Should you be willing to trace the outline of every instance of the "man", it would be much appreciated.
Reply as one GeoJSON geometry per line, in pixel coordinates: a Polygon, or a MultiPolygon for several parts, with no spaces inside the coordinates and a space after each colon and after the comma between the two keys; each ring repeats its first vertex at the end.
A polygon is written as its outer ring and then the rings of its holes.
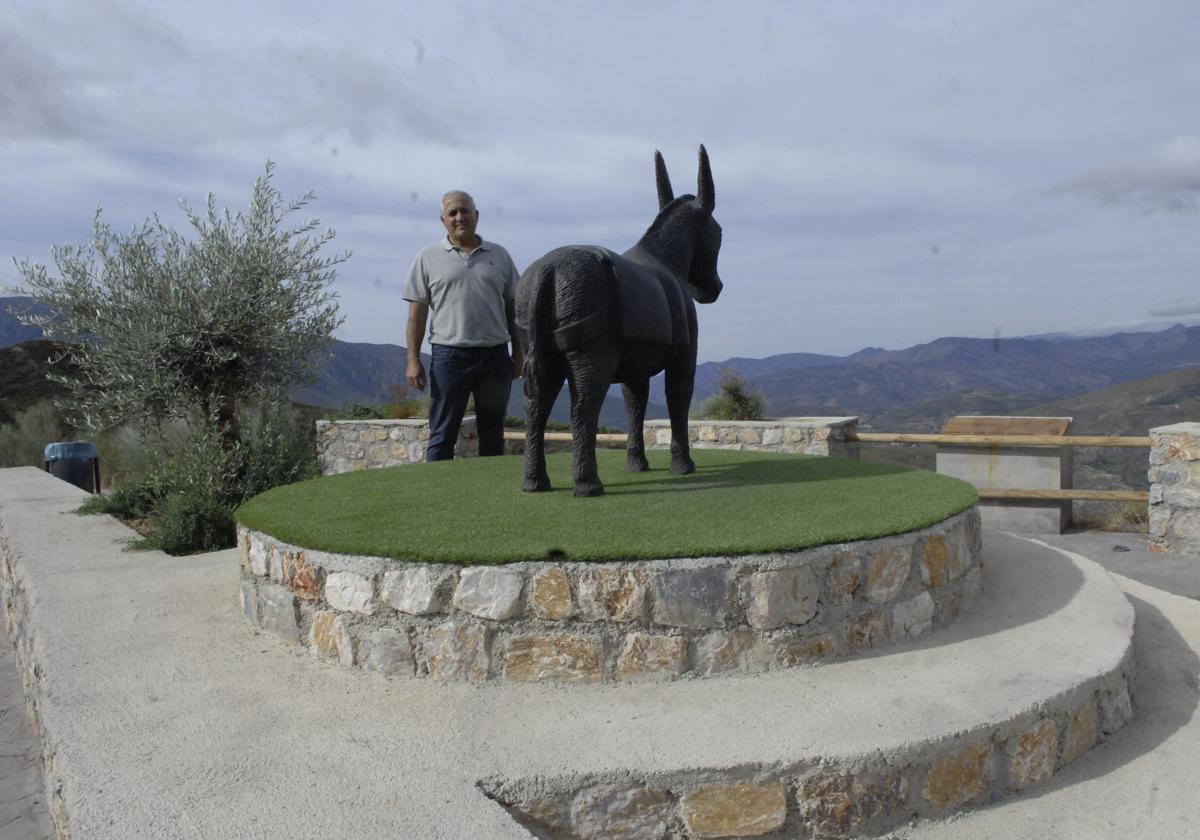
{"type": "Polygon", "coordinates": [[[427,461],[451,459],[469,396],[474,396],[480,456],[503,455],[503,424],[512,380],[519,377],[524,359],[515,320],[514,297],[519,274],[506,249],[475,234],[479,215],[471,195],[461,191],[450,191],[441,200],[441,220],[448,234],[445,239],[422,250],[412,264],[402,297],[409,302],[407,329],[407,383],[422,391],[426,385],[426,372],[419,356],[428,320],[432,359],[428,380],[431,399],[427,461]],[[507,344],[512,341],[511,357],[507,344]]]}

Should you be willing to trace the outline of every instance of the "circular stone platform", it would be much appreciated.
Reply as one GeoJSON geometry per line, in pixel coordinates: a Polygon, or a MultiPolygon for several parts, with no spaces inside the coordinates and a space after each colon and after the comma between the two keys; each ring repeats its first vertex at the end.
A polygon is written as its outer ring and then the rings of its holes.
{"type": "MultiPolygon", "coordinates": [[[[243,610],[252,622],[319,655],[386,674],[454,679],[593,683],[758,672],[850,655],[922,634],[953,619],[981,590],[980,533],[973,487],[932,474],[822,458],[700,451],[696,475],[606,473],[610,495],[598,500],[575,499],[569,492],[532,495],[519,493],[520,458],[500,458],[414,466],[321,479],[271,491],[239,511],[243,610]],[[680,557],[645,532],[659,523],[677,545],[698,553],[680,557]],[[535,510],[502,538],[493,534],[515,508],[535,510]],[[488,537],[468,557],[453,552],[478,531],[488,537]],[[336,549],[362,545],[376,546],[375,555],[336,549]],[[495,499],[484,516],[475,497],[495,499]],[[545,514],[567,510],[567,526],[545,514]],[[503,561],[549,554],[563,559],[503,561]],[[650,519],[647,508],[676,515],[650,519]],[[646,558],[647,542],[659,553],[646,558]]],[[[569,465],[564,457],[553,462],[559,473],[569,465]]]]}

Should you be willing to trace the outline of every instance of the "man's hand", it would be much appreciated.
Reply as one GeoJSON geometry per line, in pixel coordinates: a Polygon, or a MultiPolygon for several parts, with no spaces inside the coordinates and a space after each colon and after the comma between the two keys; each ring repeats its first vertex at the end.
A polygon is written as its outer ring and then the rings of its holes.
{"type": "Polygon", "coordinates": [[[427,383],[426,371],[420,359],[411,359],[408,361],[406,374],[409,385],[418,390],[424,390],[427,383]]]}
{"type": "Polygon", "coordinates": [[[513,380],[521,378],[523,367],[523,355],[520,349],[516,348],[512,354],[512,376],[513,380]]]}

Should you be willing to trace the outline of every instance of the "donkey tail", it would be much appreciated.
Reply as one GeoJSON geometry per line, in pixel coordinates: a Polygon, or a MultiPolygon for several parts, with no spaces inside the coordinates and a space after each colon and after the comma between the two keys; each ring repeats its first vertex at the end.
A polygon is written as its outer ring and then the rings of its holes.
{"type": "Polygon", "coordinates": [[[541,347],[542,334],[545,330],[549,315],[547,308],[552,298],[554,271],[552,265],[545,265],[535,272],[532,286],[526,331],[526,344],[522,371],[523,391],[526,397],[532,397],[535,384],[541,381],[545,365],[544,353],[545,349],[541,347]]]}

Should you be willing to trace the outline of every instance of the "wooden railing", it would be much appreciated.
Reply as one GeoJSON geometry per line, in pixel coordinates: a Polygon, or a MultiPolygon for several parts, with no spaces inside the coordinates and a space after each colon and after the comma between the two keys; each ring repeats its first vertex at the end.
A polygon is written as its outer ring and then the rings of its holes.
{"type": "MultiPolygon", "coordinates": [[[[1150,436],[1019,435],[927,434],[851,432],[846,435],[846,441],[865,443],[895,443],[934,444],[946,446],[1045,447],[1080,446],[1138,448],[1147,448],[1151,446],[1150,436]]],[[[1045,489],[1037,490],[987,488],[977,488],[980,499],[1000,499],[1070,501],[1120,501],[1149,503],[1149,495],[1147,491],[1125,490],[1045,489]]]]}

